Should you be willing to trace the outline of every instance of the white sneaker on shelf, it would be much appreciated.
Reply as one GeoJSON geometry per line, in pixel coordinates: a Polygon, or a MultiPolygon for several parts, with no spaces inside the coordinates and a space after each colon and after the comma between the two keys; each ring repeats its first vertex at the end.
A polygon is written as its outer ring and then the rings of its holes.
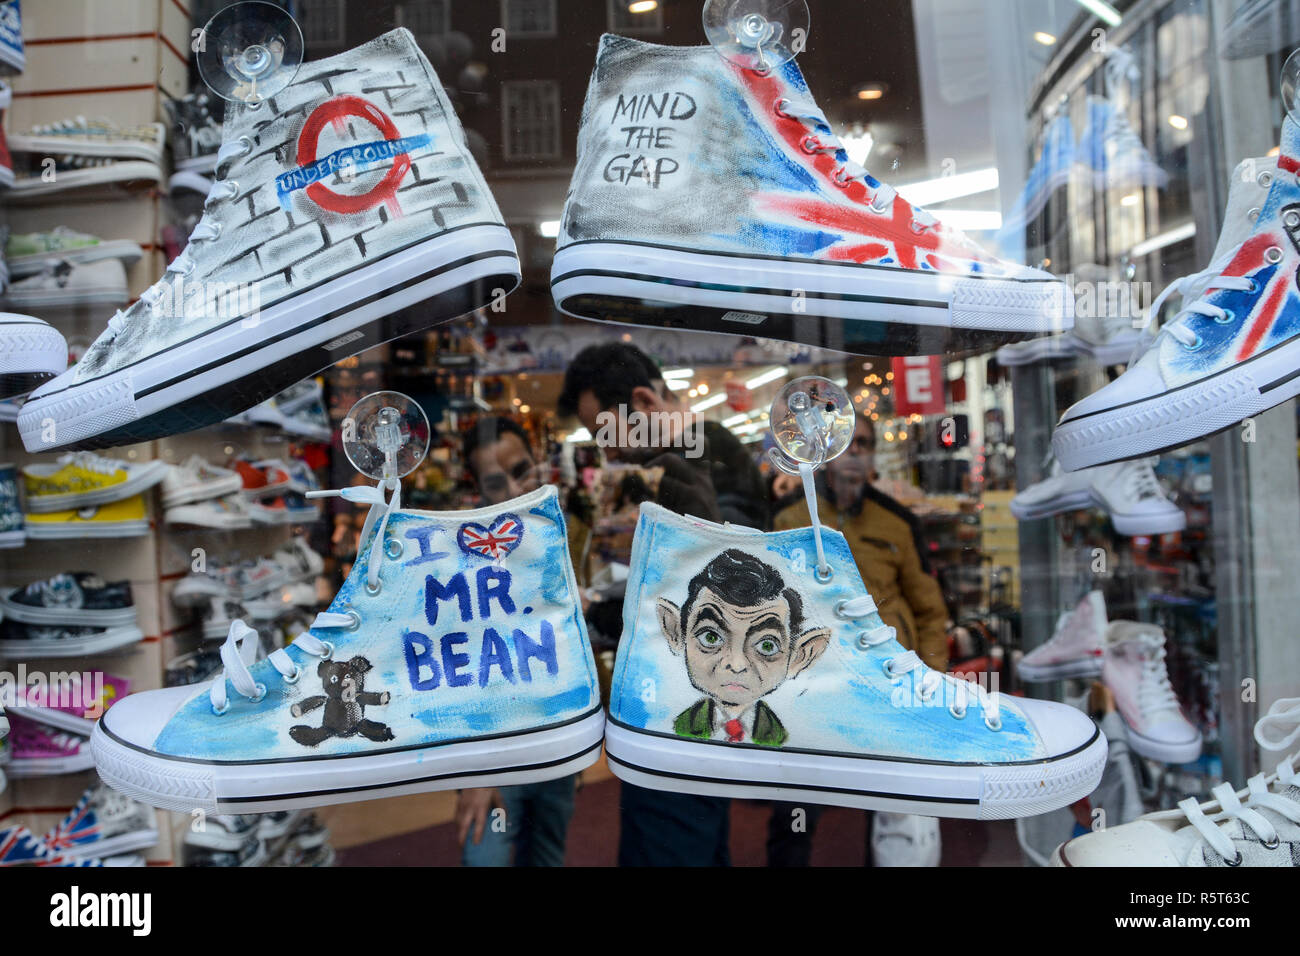
{"type": "Polygon", "coordinates": [[[1116,706],[1128,729],[1130,745],[1133,751],[1147,758],[1172,764],[1188,763],[1198,758],[1202,750],[1202,735],[1184,714],[1170,683],[1166,662],[1166,639],[1162,629],[1155,625],[1126,621],[1114,621],[1107,628],[1102,680],[1114,695],[1116,706]]]}
{"type": "Polygon", "coordinates": [[[1018,668],[1018,675],[1026,682],[1045,682],[1074,678],[1090,678],[1099,676],[1102,672],[1107,626],[1107,615],[1104,597],[1101,591],[1094,590],[1081,599],[1074,609],[1061,614],[1052,638],[1025,655],[1018,668]]]}
{"type": "Polygon", "coordinates": [[[121,306],[130,300],[125,269],[121,261],[116,259],[102,259],[95,262],[80,265],[64,260],[48,260],[40,271],[10,284],[5,295],[5,300],[10,307],[18,309],[50,308],[89,305],[121,306]]]}
{"type": "Polygon", "coordinates": [[[162,482],[162,503],[165,508],[205,501],[238,493],[242,487],[242,477],[233,470],[210,464],[202,456],[195,454],[182,464],[172,467],[162,482]]]}
{"type": "Polygon", "coordinates": [[[1049,477],[1027,488],[1012,499],[1009,508],[1018,520],[1034,520],[1092,507],[1100,508],[1109,514],[1116,532],[1127,536],[1164,534],[1182,531],[1186,526],[1186,514],[1167,498],[1154,472],[1154,459],[1141,459],[1066,473],[1057,462],[1053,462],[1049,477]]]}

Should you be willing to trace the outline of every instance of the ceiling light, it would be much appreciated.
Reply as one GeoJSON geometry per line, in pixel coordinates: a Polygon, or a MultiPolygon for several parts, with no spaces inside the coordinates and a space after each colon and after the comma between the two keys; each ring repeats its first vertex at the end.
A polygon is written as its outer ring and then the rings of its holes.
{"type": "Polygon", "coordinates": [[[665,384],[671,391],[684,391],[690,388],[689,381],[684,379],[674,379],[670,380],[666,380],[665,384]]]}
{"type": "Polygon", "coordinates": [[[734,426],[739,425],[747,421],[749,417],[748,413],[742,413],[723,420],[721,424],[726,428],[731,428],[734,426]]]}
{"type": "Polygon", "coordinates": [[[1184,116],[1177,114],[1171,114],[1168,118],[1169,125],[1174,128],[1181,131],[1187,129],[1189,125],[1189,120],[1184,116]]]}
{"type": "Polygon", "coordinates": [[[1141,196],[1137,193],[1131,193],[1124,196],[1120,202],[1122,207],[1132,207],[1139,204],[1141,196]]]}
{"type": "Polygon", "coordinates": [[[995,166],[963,173],[929,179],[897,187],[897,192],[914,205],[926,207],[951,200],[994,190],[999,187],[999,172],[995,166]]]}
{"type": "Polygon", "coordinates": [[[779,380],[789,375],[789,369],[785,367],[779,367],[770,370],[746,382],[746,387],[752,390],[779,380]]]}
{"type": "Polygon", "coordinates": [[[698,414],[723,404],[726,400],[726,393],[718,393],[690,407],[692,412],[698,414]]]}
{"type": "Polygon", "coordinates": [[[703,382],[698,385],[697,389],[700,395],[708,395],[710,391],[710,387],[707,383],[703,383],[703,382]]]}
{"type": "Polygon", "coordinates": [[[1033,35],[1033,39],[1040,44],[1046,46],[1052,46],[1057,42],[1057,38],[1053,35],[1044,31],[1035,31],[1033,35]]]}
{"type": "Polygon", "coordinates": [[[544,238],[557,238],[559,234],[561,224],[559,220],[544,221],[539,224],[539,233],[544,238]]]}
{"type": "Polygon", "coordinates": [[[888,88],[888,84],[877,82],[863,84],[856,92],[857,98],[862,101],[874,101],[883,98],[888,88]]]}
{"type": "Polygon", "coordinates": [[[1076,2],[1105,23],[1112,27],[1118,26],[1122,21],[1120,13],[1110,4],[1102,0],[1076,0],[1076,2]]]}
{"type": "Polygon", "coordinates": [[[652,12],[658,8],[658,0],[636,0],[628,4],[628,12],[634,14],[642,14],[652,12]]]}
{"type": "Polygon", "coordinates": [[[695,376],[695,369],[691,368],[677,368],[673,369],[663,369],[660,374],[664,379],[691,378],[695,376]]]}
{"type": "Polygon", "coordinates": [[[1003,219],[1002,214],[997,211],[973,210],[962,210],[930,209],[930,213],[947,226],[960,231],[996,231],[1002,227],[1003,219]]]}
{"type": "Polygon", "coordinates": [[[586,428],[582,428],[569,435],[566,439],[566,443],[580,443],[589,441],[593,438],[591,434],[586,428]]]}
{"type": "Polygon", "coordinates": [[[1148,239],[1134,246],[1130,253],[1131,257],[1140,257],[1178,242],[1194,237],[1197,231],[1195,222],[1190,222],[1176,228],[1148,239]]]}

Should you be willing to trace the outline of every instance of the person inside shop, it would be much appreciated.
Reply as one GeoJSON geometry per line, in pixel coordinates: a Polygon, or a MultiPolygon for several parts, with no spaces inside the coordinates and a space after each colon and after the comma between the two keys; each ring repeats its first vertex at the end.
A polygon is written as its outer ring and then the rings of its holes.
{"type": "MultiPolygon", "coordinates": [[[[929,570],[919,532],[919,522],[907,508],[875,487],[871,480],[874,473],[875,427],[868,414],[859,412],[850,447],[816,474],[819,517],[823,525],[842,531],[869,593],[875,600],[884,623],[895,629],[899,643],[916,652],[928,666],[942,672],[947,670],[949,653],[947,630],[949,616],[939,584],[929,570]]],[[[807,866],[810,859],[813,835],[822,808],[777,803],[769,820],[768,859],[770,866],[807,866]]],[[[919,856],[925,856],[924,847],[937,848],[937,821],[902,819],[903,815],[868,814],[868,842],[878,849],[881,839],[915,841],[919,856]],[[878,832],[872,837],[873,823],[878,832]]],[[[774,530],[781,531],[808,527],[811,523],[807,502],[800,491],[797,501],[775,514],[774,530]]],[[[906,851],[889,853],[895,858],[908,856],[906,851]]],[[[872,859],[872,846],[868,847],[867,860],[872,859]]]]}
{"type": "MultiPolygon", "coordinates": [[[[463,866],[563,866],[567,833],[574,806],[577,775],[571,775],[545,782],[485,789],[466,789],[459,792],[455,816],[462,850],[463,866]]],[[[519,424],[509,418],[487,417],[481,419],[464,434],[463,461],[486,505],[500,504],[536,490],[541,486],[541,473],[526,432],[519,424]]]]}
{"type": "MultiPolygon", "coordinates": [[[[588,347],[577,355],[567,370],[558,404],[560,414],[577,417],[601,446],[608,460],[663,470],[652,500],[671,511],[717,522],[728,514],[747,524],[764,521],[764,486],[751,460],[752,473],[729,477],[724,485],[728,511],[722,510],[714,482],[718,460],[739,464],[726,445],[713,446],[706,431],[686,415],[665,384],[655,362],[631,344],[616,342],[588,347]],[[740,501],[741,489],[750,480],[758,490],[754,500],[763,510],[755,513],[752,503],[740,501]],[[654,429],[638,429],[636,411],[645,416],[641,423],[656,422],[654,429]]],[[[622,866],[729,866],[730,800],[722,798],[647,789],[623,782],[621,788],[618,862],[622,866]]],[[[593,603],[587,611],[593,626],[615,636],[621,632],[622,600],[605,600],[593,603]]]]}

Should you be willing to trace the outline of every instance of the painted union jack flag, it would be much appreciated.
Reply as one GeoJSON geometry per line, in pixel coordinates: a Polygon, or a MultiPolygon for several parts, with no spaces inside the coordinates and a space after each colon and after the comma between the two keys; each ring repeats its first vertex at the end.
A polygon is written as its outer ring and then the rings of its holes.
{"type": "Polygon", "coordinates": [[[16,826],[0,830],[0,867],[27,864],[36,864],[44,862],[50,858],[50,853],[43,843],[24,827],[16,826]]]}
{"type": "Polygon", "coordinates": [[[515,549],[521,541],[524,533],[524,525],[517,515],[510,514],[500,515],[489,528],[473,522],[463,525],[458,534],[458,543],[464,552],[495,561],[501,560],[515,549]]]}

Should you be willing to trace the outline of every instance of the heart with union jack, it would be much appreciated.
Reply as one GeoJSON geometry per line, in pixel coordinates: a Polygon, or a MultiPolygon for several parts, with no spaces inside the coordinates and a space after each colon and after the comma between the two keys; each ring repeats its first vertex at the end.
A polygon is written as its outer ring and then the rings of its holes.
{"type": "Polygon", "coordinates": [[[467,553],[495,561],[501,560],[518,547],[524,534],[524,525],[517,515],[507,513],[499,516],[489,527],[473,522],[466,523],[460,528],[457,538],[460,548],[467,553]]]}

